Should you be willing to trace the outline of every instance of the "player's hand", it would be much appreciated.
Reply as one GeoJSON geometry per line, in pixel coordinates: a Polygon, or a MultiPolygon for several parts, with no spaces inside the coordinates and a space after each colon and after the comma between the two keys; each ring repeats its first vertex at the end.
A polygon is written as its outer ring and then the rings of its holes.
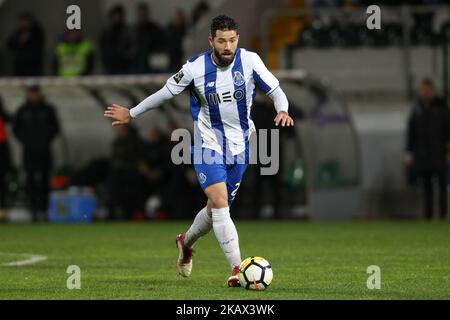
{"type": "Polygon", "coordinates": [[[129,109],[125,107],[115,104],[111,105],[113,106],[108,106],[106,110],[105,111],[104,116],[109,118],[113,120],[112,125],[114,126],[127,124],[131,122],[131,117],[129,109]]]}
{"type": "Polygon", "coordinates": [[[289,115],[288,113],[284,111],[280,111],[277,115],[274,120],[276,126],[278,126],[281,122],[281,125],[282,127],[287,126],[292,126],[294,125],[294,121],[293,120],[289,115]]]}

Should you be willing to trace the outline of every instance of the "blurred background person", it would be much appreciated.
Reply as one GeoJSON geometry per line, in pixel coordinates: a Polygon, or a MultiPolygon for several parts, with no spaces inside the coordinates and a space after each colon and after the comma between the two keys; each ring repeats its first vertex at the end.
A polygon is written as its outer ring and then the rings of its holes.
{"type": "Polygon", "coordinates": [[[163,29],[151,18],[151,10],[146,3],[142,3],[137,6],[136,13],[136,24],[133,30],[133,49],[134,53],[133,62],[133,67],[132,72],[140,74],[153,72],[152,68],[149,63],[150,56],[154,53],[163,51],[165,42],[163,29]]]}
{"type": "Polygon", "coordinates": [[[432,219],[433,215],[433,181],[437,178],[439,194],[439,211],[441,219],[445,219],[448,211],[447,177],[448,163],[450,159],[450,111],[445,100],[439,97],[433,83],[430,79],[424,79],[421,84],[419,90],[419,98],[417,104],[415,105],[409,118],[407,130],[407,143],[405,160],[408,165],[414,167],[421,181],[424,195],[424,213],[426,219],[432,219]]]}
{"type": "Polygon", "coordinates": [[[131,219],[131,218],[140,219],[144,218],[144,210],[146,194],[143,173],[145,164],[144,159],[144,144],[135,127],[131,126],[117,126],[115,129],[116,135],[112,145],[112,154],[110,166],[109,181],[109,209],[110,219],[116,220],[131,219]]]}
{"type": "Polygon", "coordinates": [[[53,67],[54,74],[65,77],[72,77],[92,74],[94,66],[94,57],[92,44],[87,40],[84,39],[81,31],[76,29],[72,30],[67,29],[64,34],[63,40],[56,46],[53,67]]]}
{"type": "Polygon", "coordinates": [[[101,31],[100,40],[100,45],[101,59],[103,64],[104,72],[107,74],[128,74],[130,71],[132,60],[130,54],[131,42],[130,31],[125,22],[125,9],[120,5],[116,5],[110,10],[108,15],[109,19],[109,25],[101,31]]]}
{"type": "MultiPolygon", "coordinates": [[[[291,127],[277,127],[273,120],[277,113],[273,106],[273,102],[269,97],[265,96],[260,100],[256,100],[252,109],[252,116],[255,126],[258,130],[256,131],[258,142],[258,148],[260,148],[263,142],[259,129],[267,129],[267,137],[265,143],[266,145],[267,155],[274,156],[271,147],[271,130],[279,130],[279,170],[277,174],[273,175],[265,175],[261,174],[261,168],[271,166],[269,165],[263,165],[259,162],[253,167],[254,179],[254,185],[252,186],[253,208],[253,214],[252,218],[259,218],[263,216],[263,206],[270,205],[273,213],[273,218],[278,219],[282,218],[283,208],[283,194],[284,190],[283,181],[283,169],[285,146],[287,140],[295,138],[295,130],[291,127]],[[260,199],[271,199],[266,203],[260,199]]],[[[297,114],[292,107],[290,114],[297,119],[301,119],[301,115],[297,114]]],[[[285,202],[286,208],[290,204],[285,202]]]]}
{"type": "Polygon", "coordinates": [[[170,144],[164,132],[159,128],[151,128],[148,132],[145,143],[144,152],[146,166],[145,167],[144,175],[146,179],[146,193],[147,197],[156,197],[161,201],[160,210],[160,214],[167,215],[169,211],[166,204],[168,199],[170,201],[170,195],[168,191],[168,187],[170,183],[169,175],[171,174],[170,169],[171,158],[170,160],[170,144]]]}
{"type": "Polygon", "coordinates": [[[4,109],[2,97],[0,95],[0,223],[6,218],[6,195],[7,191],[6,182],[6,175],[10,167],[10,155],[8,141],[8,136],[6,127],[6,123],[10,121],[10,117],[9,116],[4,109]]]}
{"type": "Polygon", "coordinates": [[[170,63],[169,64],[169,72],[175,72],[180,69],[183,62],[184,55],[183,44],[183,40],[186,33],[186,20],[184,12],[180,9],[177,9],[171,19],[166,31],[167,38],[171,40],[167,42],[167,48],[169,56],[170,63]]]}
{"type": "Polygon", "coordinates": [[[308,0],[308,6],[313,9],[328,7],[329,8],[335,8],[344,5],[345,0],[308,0]]]}
{"type": "Polygon", "coordinates": [[[12,74],[15,76],[40,76],[43,72],[43,60],[44,38],[44,32],[32,14],[28,13],[24,13],[19,17],[17,29],[7,38],[7,46],[13,54],[12,74]]]}
{"type": "MultiPolygon", "coordinates": [[[[188,212],[198,211],[204,206],[204,202],[206,198],[201,188],[198,188],[198,182],[196,173],[192,165],[184,164],[176,165],[170,158],[168,162],[168,167],[166,195],[165,199],[166,205],[169,208],[170,218],[184,219],[185,218],[190,217],[188,212]]],[[[166,134],[166,142],[169,148],[168,155],[171,156],[171,150],[180,142],[175,140],[171,141],[171,137],[175,130],[182,127],[181,123],[173,120],[169,122],[168,130],[166,134]]],[[[191,135],[191,149],[193,145],[193,135],[191,135]]],[[[195,161],[191,152],[191,164],[195,161]]]]}
{"type": "Polygon", "coordinates": [[[194,27],[201,18],[209,12],[210,8],[207,2],[202,0],[203,1],[199,1],[193,9],[191,13],[191,26],[194,27]]]}
{"type": "MultiPolygon", "coordinates": [[[[280,173],[273,175],[262,175],[260,172],[262,166],[259,162],[253,168],[255,175],[254,185],[252,189],[253,197],[253,214],[252,218],[260,218],[262,215],[262,208],[266,204],[260,199],[270,199],[269,203],[272,207],[275,218],[279,218],[282,200],[282,174],[280,173]]],[[[257,129],[268,129],[267,131],[266,150],[268,155],[272,155],[271,147],[270,130],[273,129],[279,129],[275,125],[273,120],[277,113],[270,98],[264,98],[264,100],[255,102],[252,111],[252,118],[257,129]]],[[[260,146],[262,142],[259,131],[256,132],[258,139],[258,143],[260,146]]],[[[280,142],[280,148],[279,152],[281,164],[282,155],[281,151],[282,145],[280,142]]]]}
{"type": "Polygon", "coordinates": [[[4,51],[2,46],[0,44],[0,77],[6,75],[5,72],[5,56],[4,51]]]}
{"type": "Polygon", "coordinates": [[[60,132],[60,128],[57,115],[53,106],[46,102],[43,94],[38,86],[33,86],[27,89],[26,101],[18,110],[13,120],[13,133],[22,145],[23,149],[22,163],[26,173],[26,182],[27,196],[34,221],[46,220],[46,213],[48,205],[49,185],[49,179],[53,161],[51,149],[52,141],[60,132]]]}

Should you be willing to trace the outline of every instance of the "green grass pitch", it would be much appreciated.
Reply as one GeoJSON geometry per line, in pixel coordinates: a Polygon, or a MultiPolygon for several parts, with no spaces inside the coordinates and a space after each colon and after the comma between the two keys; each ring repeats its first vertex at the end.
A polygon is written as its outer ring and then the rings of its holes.
{"type": "Polygon", "coordinates": [[[237,220],[236,224],[239,231],[242,257],[257,255],[264,257],[271,262],[274,273],[274,281],[267,290],[260,292],[247,291],[241,288],[226,288],[226,281],[230,271],[223,254],[213,234],[209,234],[197,243],[193,272],[190,278],[181,278],[177,273],[175,264],[178,253],[175,244],[175,236],[190,226],[190,221],[139,223],[120,223],[81,225],[0,225],[0,299],[231,299],[423,299],[450,299],[450,223],[405,221],[355,222],[328,222],[262,221],[258,222],[237,220]],[[81,270],[81,290],[67,290],[66,283],[70,275],[66,272],[68,265],[78,265],[81,270]],[[367,289],[368,265],[378,265],[381,270],[381,290],[371,290],[367,289]],[[47,256],[47,260],[25,266],[4,266],[8,263],[24,259],[23,253],[47,256]]]}

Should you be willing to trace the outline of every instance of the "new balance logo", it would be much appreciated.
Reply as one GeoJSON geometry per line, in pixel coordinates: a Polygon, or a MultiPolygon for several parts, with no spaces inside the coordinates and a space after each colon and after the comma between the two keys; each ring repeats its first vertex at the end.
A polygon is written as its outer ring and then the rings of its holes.
{"type": "Polygon", "coordinates": [[[207,87],[214,87],[215,83],[214,81],[210,81],[212,82],[208,82],[206,86],[207,87]]]}

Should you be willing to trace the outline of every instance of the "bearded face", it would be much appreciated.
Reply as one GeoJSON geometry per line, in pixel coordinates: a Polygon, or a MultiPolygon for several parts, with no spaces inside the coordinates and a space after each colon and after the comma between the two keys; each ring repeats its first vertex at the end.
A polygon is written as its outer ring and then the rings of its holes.
{"type": "Polygon", "coordinates": [[[238,45],[239,36],[236,30],[217,30],[215,36],[208,39],[213,50],[215,62],[220,66],[225,67],[229,65],[233,62],[238,45]]]}

